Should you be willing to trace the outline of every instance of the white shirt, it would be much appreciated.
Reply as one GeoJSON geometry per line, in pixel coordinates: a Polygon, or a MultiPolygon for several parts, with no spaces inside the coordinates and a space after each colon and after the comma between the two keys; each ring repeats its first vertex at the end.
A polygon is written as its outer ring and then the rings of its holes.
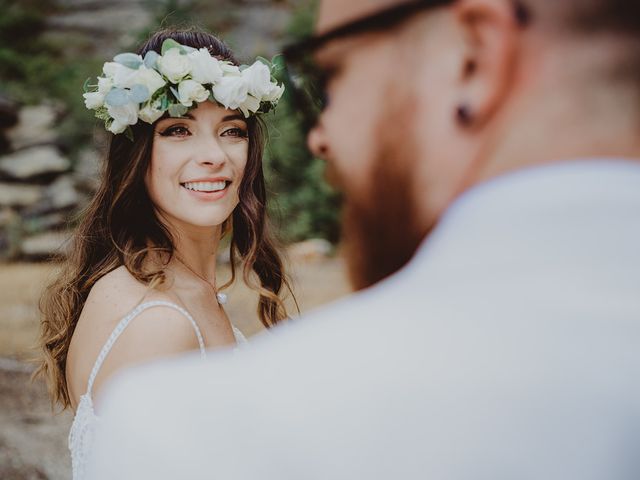
{"type": "Polygon", "coordinates": [[[516,172],[477,186],[458,199],[406,268],[382,283],[262,337],[241,354],[210,354],[205,364],[195,357],[157,363],[126,372],[108,388],[89,479],[225,479],[242,480],[361,479],[451,479],[638,480],[640,469],[640,161],[581,160],[516,172]]]}

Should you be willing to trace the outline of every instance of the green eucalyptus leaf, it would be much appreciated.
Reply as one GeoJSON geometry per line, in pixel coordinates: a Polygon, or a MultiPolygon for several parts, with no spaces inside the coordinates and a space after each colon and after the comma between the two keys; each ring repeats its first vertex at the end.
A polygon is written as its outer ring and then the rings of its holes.
{"type": "Polygon", "coordinates": [[[114,61],[118,63],[127,67],[135,70],[139,68],[143,63],[142,59],[137,55],[133,53],[122,53],[114,56],[114,61]]]}
{"type": "Polygon", "coordinates": [[[127,138],[132,142],[134,141],[134,137],[132,128],[129,126],[128,126],[123,133],[126,137],[127,138]]]}
{"type": "Polygon", "coordinates": [[[132,86],[129,97],[132,102],[138,103],[142,103],[146,101],[150,98],[150,93],[147,87],[140,84],[136,84],[132,86]]]}
{"type": "Polygon", "coordinates": [[[166,93],[163,93],[159,98],[158,96],[158,100],[160,103],[160,110],[167,110],[165,109],[169,108],[169,98],[166,93]]]}
{"type": "Polygon", "coordinates": [[[160,110],[166,111],[169,107],[170,101],[169,103],[169,99],[166,93],[164,93],[160,98],[159,96],[160,104],[160,110]]]}
{"type": "Polygon", "coordinates": [[[165,55],[167,51],[173,48],[177,48],[183,51],[182,46],[176,41],[172,39],[165,39],[163,43],[161,49],[161,55],[165,55]]]}
{"type": "Polygon", "coordinates": [[[188,111],[188,107],[185,106],[181,104],[173,104],[168,107],[169,116],[174,117],[181,117],[188,111]]]}
{"type": "Polygon", "coordinates": [[[285,69],[286,68],[286,64],[284,55],[280,54],[276,54],[272,59],[271,64],[272,73],[276,73],[285,69]]]}
{"type": "Polygon", "coordinates": [[[271,68],[271,62],[267,59],[261,56],[257,56],[256,59],[256,61],[258,61],[264,64],[270,68],[271,68]]]}
{"type": "Polygon", "coordinates": [[[159,54],[153,50],[149,50],[145,55],[143,62],[146,67],[151,69],[155,68],[157,63],[157,59],[159,58],[159,54]]]}
{"type": "Polygon", "coordinates": [[[123,106],[130,102],[130,96],[128,91],[124,89],[120,88],[113,88],[105,97],[105,103],[109,105],[114,107],[123,106]]]}

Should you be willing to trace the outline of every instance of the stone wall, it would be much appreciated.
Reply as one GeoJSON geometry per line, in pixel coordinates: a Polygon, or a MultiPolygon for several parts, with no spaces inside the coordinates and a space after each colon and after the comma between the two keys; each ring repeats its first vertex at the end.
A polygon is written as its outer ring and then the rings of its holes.
{"type": "Polygon", "coordinates": [[[71,161],[60,149],[55,126],[64,109],[61,105],[50,104],[19,107],[4,98],[0,110],[0,143],[4,146],[0,161],[0,259],[37,259],[49,257],[57,253],[63,253],[73,214],[86,201],[92,190],[96,166],[96,155],[86,151],[81,153],[74,169],[71,161]]]}

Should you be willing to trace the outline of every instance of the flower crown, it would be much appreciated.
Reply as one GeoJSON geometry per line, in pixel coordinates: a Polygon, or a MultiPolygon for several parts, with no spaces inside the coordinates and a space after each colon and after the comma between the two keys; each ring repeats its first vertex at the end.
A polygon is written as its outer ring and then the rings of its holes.
{"type": "Polygon", "coordinates": [[[194,102],[215,101],[223,107],[233,110],[239,109],[245,116],[267,112],[274,108],[284,91],[284,86],[277,83],[271,76],[275,67],[264,59],[259,58],[251,65],[237,66],[228,61],[219,60],[211,55],[207,48],[197,49],[180,44],[174,40],[168,39],[163,42],[160,55],[154,51],[148,51],[144,57],[133,53],[123,53],[115,56],[113,62],[106,62],[103,67],[103,76],[97,77],[98,85],[90,85],[90,78],[85,82],[84,97],[86,108],[95,111],[95,117],[105,121],[106,129],[115,134],[125,133],[129,138],[133,138],[130,126],[136,124],[138,119],[151,124],[167,113],[172,117],[180,117],[194,106],[194,102]]]}

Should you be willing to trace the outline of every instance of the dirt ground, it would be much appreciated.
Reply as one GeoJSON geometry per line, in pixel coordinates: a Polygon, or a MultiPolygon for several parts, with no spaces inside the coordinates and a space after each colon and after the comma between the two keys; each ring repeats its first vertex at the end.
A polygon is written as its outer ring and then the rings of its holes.
{"type": "MultiPolygon", "coordinates": [[[[72,417],[70,412],[53,415],[44,384],[38,381],[33,383],[28,380],[33,368],[28,361],[38,355],[34,347],[38,332],[38,317],[37,302],[42,289],[51,279],[55,272],[56,266],[47,264],[0,264],[0,479],[7,480],[46,479],[57,480],[70,479],[70,461],[67,448],[67,437],[72,417]]],[[[303,313],[348,294],[349,290],[344,274],[344,263],[339,257],[321,260],[295,261],[290,264],[295,293],[303,313]]],[[[251,336],[262,328],[255,314],[256,295],[239,281],[228,291],[229,301],[227,309],[230,318],[245,335],[251,336]]],[[[219,278],[227,278],[228,268],[220,267],[219,278]]]]}

